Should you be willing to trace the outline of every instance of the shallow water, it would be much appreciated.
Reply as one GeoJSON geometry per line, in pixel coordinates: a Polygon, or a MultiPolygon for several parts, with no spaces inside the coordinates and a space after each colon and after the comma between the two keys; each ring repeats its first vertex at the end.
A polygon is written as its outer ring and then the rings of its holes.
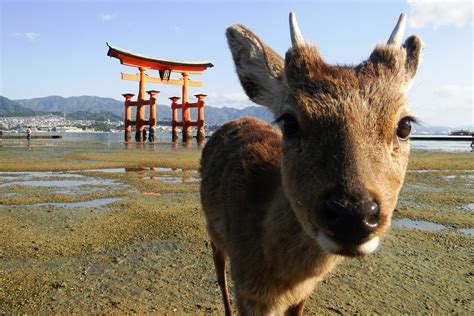
{"type": "MultiPolygon", "coordinates": [[[[455,230],[450,227],[440,224],[428,221],[422,220],[414,220],[406,218],[401,218],[397,219],[393,219],[391,224],[392,228],[399,229],[414,229],[424,231],[434,231],[455,230]]],[[[465,235],[474,236],[474,228],[466,228],[464,229],[457,229],[454,231],[461,233],[465,235]]]]}
{"type": "Polygon", "coordinates": [[[473,236],[474,236],[474,228],[467,228],[465,229],[459,229],[458,231],[466,235],[473,236]]]}
{"type": "Polygon", "coordinates": [[[199,178],[191,177],[184,177],[168,176],[166,175],[164,176],[150,177],[151,180],[155,180],[156,179],[158,181],[168,183],[180,183],[184,184],[189,183],[195,183],[200,181],[200,179],[199,178]]]}
{"type": "Polygon", "coordinates": [[[60,202],[46,203],[42,203],[30,205],[31,206],[54,206],[58,207],[77,208],[97,208],[102,207],[115,202],[121,200],[121,198],[115,197],[111,198],[107,198],[91,200],[87,201],[75,202],[60,202]]]}
{"type": "Polygon", "coordinates": [[[129,186],[116,180],[97,178],[69,172],[0,172],[0,180],[4,181],[0,185],[0,198],[7,198],[24,195],[16,192],[8,192],[12,186],[27,187],[29,192],[33,193],[39,189],[48,190],[48,194],[55,194],[79,196],[82,195],[108,191],[106,192],[120,190],[129,186]]]}
{"type": "Polygon", "coordinates": [[[171,168],[167,167],[136,167],[130,168],[111,168],[95,169],[83,170],[83,172],[93,172],[116,173],[122,173],[135,172],[139,174],[139,178],[142,179],[154,180],[166,183],[184,184],[189,183],[195,183],[200,181],[200,179],[194,176],[189,176],[188,174],[198,175],[198,170],[194,169],[171,168]],[[164,175],[159,173],[173,173],[173,175],[164,175]],[[157,174],[153,176],[152,172],[156,172],[157,174]]]}
{"type": "Polygon", "coordinates": [[[76,172],[96,172],[115,173],[136,172],[154,171],[159,172],[181,172],[198,173],[198,170],[194,169],[168,168],[170,167],[138,167],[134,168],[108,168],[96,169],[80,170],[76,172]]]}
{"type": "Polygon", "coordinates": [[[447,227],[443,225],[427,221],[421,220],[414,220],[406,218],[402,218],[400,219],[394,219],[392,222],[392,227],[394,228],[405,229],[416,229],[426,231],[438,231],[442,230],[447,229],[447,227]]]}
{"type": "MultiPolygon", "coordinates": [[[[408,168],[407,173],[420,173],[437,172],[453,172],[453,170],[449,169],[409,169],[408,168]]],[[[463,169],[459,170],[454,170],[457,172],[471,172],[474,170],[466,169],[463,169]]]]}
{"type": "Polygon", "coordinates": [[[113,180],[89,177],[82,175],[69,172],[0,172],[0,179],[5,180],[18,180],[11,182],[7,181],[7,182],[0,184],[0,187],[15,185],[33,186],[42,187],[67,187],[67,188],[85,185],[112,185],[117,184],[117,181],[113,180]],[[59,178],[62,180],[45,180],[42,178],[49,178],[51,177],[59,178]]]}
{"type": "Polygon", "coordinates": [[[112,185],[117,183],[112,180],[105,180],[93,178],[89,179],[73,180],[40,180],[18,181],[5,183],[0,185],[0,187],[3,187],[17,185],[23,186],[44,187],[71,188],[88,185],[112,185]]]}
{"type": "Polygon", "coordinates": [[[413,140],[409,143],[411,143],[411,150],[417,151],[418,150],[436,151],[447,152],[472,152],[471,144],[471,140],[463,141],[431,141],[413,140]]]}

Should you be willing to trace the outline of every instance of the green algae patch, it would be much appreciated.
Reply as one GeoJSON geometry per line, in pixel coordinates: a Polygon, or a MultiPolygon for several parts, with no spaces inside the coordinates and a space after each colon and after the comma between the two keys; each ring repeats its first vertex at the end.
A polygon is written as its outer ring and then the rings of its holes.
{"type": "Polygon", "coordinates": [[[200,153],[199,151],[179,152],[162,152],[144,155],[133,152],[114,153],[114,156],[107,153],[97,154],[93,153],[85,154],[69,154],[64,157],[66,158],[81,161],[90,161],[114,163],[121,163],[122,166],[127,166],[134,167],[145,166],[147,167],[152,166],[176,168],[196,169],[199,167],[200,153]]]}
{"type": "Polygon", "coordinates": [[[469,246],[474,238],[453,233],[445,232],[427,232],[404,230],[391,230],[383,240],[379,250],[374,254],[364,258],[344,261],[323,283],[314,295],[306,310],[319,314],[353,314],[357,313],[366,314],[380,313],[385,314],[423,314],[468,313],[473,308],[471,297],[472,268],[469,258],[472,254],[469,246]]]}
{"type": "Polygon", "coordinates": [[[410,160],[408,165],[408,169],[431,170],[474,170],[474,161],[472,153],[452,153],[421,151],[413,151],[410,156],[410,160]]]}

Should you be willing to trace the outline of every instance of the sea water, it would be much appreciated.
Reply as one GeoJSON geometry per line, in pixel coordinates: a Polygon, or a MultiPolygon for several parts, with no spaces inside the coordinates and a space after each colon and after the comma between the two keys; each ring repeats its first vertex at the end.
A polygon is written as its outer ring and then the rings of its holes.
{"type": "MultiPolygon", "coordinates": [[[[430,151],[453,152],[472,152],[471,141],[433,141],[411,140],[411,147],[413,151],[418,151],[423,150],[430,151]]],[[[58,139],[53,141],[86,141],[112,143],[124,143],[124,132],[100,132],[90,133],[86,132],[76,133],[66,133],[59,133],[62,137],[62,139],[58,139]]],[[[157,143],[167,143],[171,142],[171,134],[168,132],[157,132],[155,138],[157,143]]],[[[193,148],[197,139],[193,139],[193,148]]],[[[135,142],[132,134],[132,142],[135,142]]]]}

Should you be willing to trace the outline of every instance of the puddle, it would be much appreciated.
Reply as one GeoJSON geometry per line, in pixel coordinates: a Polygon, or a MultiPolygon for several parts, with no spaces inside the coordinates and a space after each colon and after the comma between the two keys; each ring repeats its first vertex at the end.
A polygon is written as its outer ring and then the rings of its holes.
{"type": "Polygon", "coordinates": [[[153,180],[155,180],[166,183],[180,183],[184,184],[189,183],[195,183],[200,181],[200,179],[193,177],[184,177],[166,176],[160,176],[156,177],[149,177],[153,180]]]}
{"type": "MultiPolygon", "coordinates": [[[[11,186],[19,186],[35,188],[47,188],[51,190],[53,194],[78,195],[120,189],[128,186],[116,180],[97,178],[69,172],[0,172],[0,180],[6,181],[5,182],[0,183],[0,188],[7,188],[3,190],[7,190],[11,186]]],[[[4,195],[3,195],[3,197],[9,197],[4,195]]]]}
{"type": "Polygon", "coordinates": [[[442,230],[447,229],[447,227],[443,225],[427,221],[419,220],[412,220],[407,218],[404,218],[400,219],[394,219],[391,226],[394,228],[403,229],[416,229],[426,231],[438,231],[442,230]]]}
{"type": "Polygon", "coordinates": [[[421,169],[417,170],[413,169],[409,169],[411,170],[407,170],[407,173],[418,173],[437,172],[454,172],[452,171],[461,172],[471,172],[474,170],[470,169],[453,170],[451,169],[421,169]]]}
{"type": "Polygon", "coordinates": [[[123,173],[125,172],[125,168],[106,168],[102,169],[94,169],[82,170],[72,171],[75,172],[97,172],[114,173],[123,173]]]}
{"type": "Polygon", "coordinates": [[[58,207],[75,208],[99,208],[120,200],[121,200],[121,198],[115,197],[113,198],[107,198],[85,201],[78,202],[74,202],[42,203],[30,205],[33,206],[54,206],[58,207]]]}
{"type": "Polygon", "coordinates": [[[79,170],[74,172],[96,172],[115,173],[136,172],[140,173],[141,172],[149,171],[164,172],[176,172],[189,173],[198,174],[198,170],[194,169],[169,168],[167,167],[131,167],[127,168],[107,168],[99,169],[79,170]]]}
{"type": "Polygon", "coordinates": [[[2,193],[0,194],[0,198],[6,198],[10,197],[21,196],[21,194],[17,193],[9,192],[11,193],[2,193]]]}
{"type": "Polygon", "coordinates": [[[466,235],[473,236],[474,236],[474,228],[467,228],[465,229],[461,229],[457,230],[464,234],[466,235]]]}
{"type": "Polygon", "coordinates": [[[458,232],[462,234],[470,236],[474,236],[474,228],[456,229],[440,224],[428,221],[420,220],[414,220],[406,218],[396,219],[392,220],[392,225],[391,223],[392,228],[399,229],[414,229],[424,231],[441,231],[445,230],[458,232]]]}
{"type": "Polygon", "coordinates": [[[473,181],[474,181],[474,175],[448,175],[450,176],[445,176],[446,179],[450,179],[451,181],[451,179],[460,178],[467,179],[473,181]]]}
{"type": "Polygon", "coordinates": [[[194,169],[169,168],[165,167],[132,167],[130,168],[114,168],[94,169],[84,170],[81,172],[95,172],[116,173],[135,172],[139,174],[139,178],[143,180],[154,180],[166,183],[183,184],[200,182],[200,178],[193,176],[188,176],[188,174],[198,175],[198,170],[194,169]],[[156,172],[157,175],[150,174],[150,172],[156,172]],[[160,173],[162,173],[173,173],[170,175],[160,173]],[[146,176],[143,174],[147,172],[146,176]]]}
{"type": "Polygon", "coordinates": [[[23,186],[44,187],[72,188],[86,185],[112,185],[117,183],[112,180],[105,180],[93,178],[87,178],[89,179],[75,180],[40,180],[18,181],[1,184],[0,183],[0,187],[3,187],[17,185],[23,186]]]}
{"type": "Polygon", "coordinates": [[[35,178],[59,177],[68,177],[75,178],[82,177],[81,175],[61,172],[13,172],[9,171],[11,172],[0,172],[0,179],[4,179],[13,180],[21,178],[23,180],[27,180],[35,178]]]}
{"type": "Polygon", "coordinates": [[[467,204],[465,208],[471,211],[474,211],[474,203],[471,203],[467,204]]]}

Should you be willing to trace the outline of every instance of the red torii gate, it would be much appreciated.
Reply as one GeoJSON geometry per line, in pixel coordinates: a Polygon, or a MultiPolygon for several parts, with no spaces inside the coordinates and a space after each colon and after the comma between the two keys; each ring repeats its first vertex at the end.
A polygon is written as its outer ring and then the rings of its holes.
{"type": "Polygon", "coordinates": [[[172,137],[173,141],[177,141],[178,137],[177,127],[182,126],[183,141],[187,141],[192,139],[191,130],[191,126],[197,126],[198,130],[197,137],[198,141],[203,140],[205,136],[204,129],[204,102],[205,94],[199,94],[195,95],[198,100],[196,103],[188,103],[188,86],[202,87],[202,82],[189,80],[189,74],[201,74],[208,68],[213,67],[212,62],[187,62],[150,57],[133,53],[111,45],[107,43],[108,48],[107,56],[119,59],[121,64],[138,68],[140,74],[132,75],[134,74],[120,73],[123,80],[139,81],[139,93],[136,101],[132,101],[133,94],[127,93],[122,95],[125,97],[125,140],[130,142],[131,138],[132,126],[136,126],[135,140],[140,142],[144,141],[142,134],[143,128],[147,125],[154,127],[156,126],[156,99],[159,91],[153,90],[146,91],[149,95],[149,100],[145,100],[145,83],[147,82],[163,84],[182,85],[182,94],[181,103],[177,103],[180,97],[171,97],[172,121],[172,137]],[[190,109],[194,107],[198,107],[198,120],[195,122],[191,122],[190,109]],[[151,77],[146,74],[147,69],[158,70],[160,77],[151,77]],[[136,119],[134,122],[131,118],[131,106],[137,106],[136,119]],[[145,106],[150,104],[150,116],[149,120],[145,120],[145,106]],[[181,73],[181,79],[169,79],[172,72],[181,73]],[[178,121],[177,109],[182,109],[182,122],[178,121]]]}

